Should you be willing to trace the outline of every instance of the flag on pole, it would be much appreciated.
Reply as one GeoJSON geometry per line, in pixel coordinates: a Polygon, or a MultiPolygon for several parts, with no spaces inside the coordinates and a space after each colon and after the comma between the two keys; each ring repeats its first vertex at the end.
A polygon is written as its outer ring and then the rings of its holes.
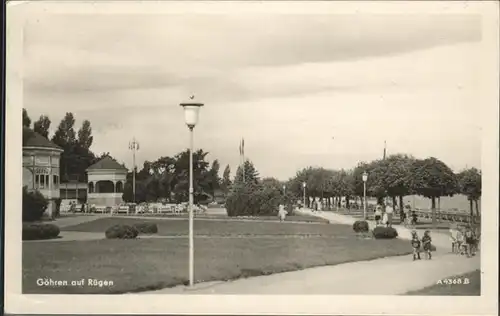
{"type": "Polygon", "coordinates": [[[241,145],[241,153],[244,158],[244,138],[242,138],[241,145]]]}

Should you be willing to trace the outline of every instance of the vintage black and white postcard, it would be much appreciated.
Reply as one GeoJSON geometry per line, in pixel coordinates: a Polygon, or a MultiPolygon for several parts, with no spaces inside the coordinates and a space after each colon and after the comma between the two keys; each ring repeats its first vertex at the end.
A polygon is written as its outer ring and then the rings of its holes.
{"type": "Polygon", "coordinates": [[[12,1],[7,4],[6,253],[6,313],[213,313],[455,315],[494,315],[497,309],[498,155],[498,2],[442,1],[307,2],[87,1],[12,1]]]}

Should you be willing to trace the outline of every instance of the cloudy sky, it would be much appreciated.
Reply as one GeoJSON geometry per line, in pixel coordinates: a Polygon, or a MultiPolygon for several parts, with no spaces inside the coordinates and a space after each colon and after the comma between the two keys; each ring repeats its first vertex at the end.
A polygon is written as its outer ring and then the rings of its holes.
{"type": "Polygon", "coordinates": [[[39,14],[24,26],[24,105],[33,120],[43,113],[51,117],[54,129],[67,111],[74,112],[78,127],[83,119],[91,120],[94,137],[93,151],[97,153],[108,151],[116,158],[131,167],[132,161],[128,143],[134,136],[140,143],[138,164],[165,155],[172,155],[184,149],[188,141],[188,133],[179,104],[191,94],[204,103],[195,137],[196,146],[210,152],[210,160],[218,158],[223,168],[229,163],[234,171],[238,161],[239,138],[245,137],[245,152],[263,176],[273,176],[283,179],[293,176],[298,169],[310,165],[332,168],[349,168],[361,161],[381,158],[385,139],[388,153],[404,152],[420,157],[435,156],[457,170],[470,166],[480,167],[480,115],[478,79],[478,64],[481,58],[481,19],[473,15],[372,15],[365,14],[283,15],[274,14],[253,14],[63,15],[39,14]]]}

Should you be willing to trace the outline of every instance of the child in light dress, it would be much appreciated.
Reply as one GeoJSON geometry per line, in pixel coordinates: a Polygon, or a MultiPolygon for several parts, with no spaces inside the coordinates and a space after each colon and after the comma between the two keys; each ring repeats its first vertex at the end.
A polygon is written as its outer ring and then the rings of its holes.
{"type": "Polygon", "coordinates": [[[288,213],[285,209],[284,205],[282,204],[279,205],[278,216],[280,222],[286,221],[285,220],[286,216],[288,213]]]}
{"type": "Polygon", "coordinates": [[[412,234],[411,245],[413,249],[413,259],[414,261],[418,259],[419,260],[421,260],[420,254],[420,250],[421,242],[418,236],[416,231],[412,231],[412,234]]]}

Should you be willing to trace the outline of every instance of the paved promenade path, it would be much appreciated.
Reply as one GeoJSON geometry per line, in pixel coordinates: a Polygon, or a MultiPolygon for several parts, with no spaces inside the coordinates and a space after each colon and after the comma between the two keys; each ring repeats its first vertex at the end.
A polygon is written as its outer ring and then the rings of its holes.
{"type": "MultiPolygon", "coordinates": [[[[384,258],[380,259],[313,268],[303,270],[249,278],[226,282],[212,282],[196,284],[192,289],[182,286],[143,293],[152,294],[314,294],[320,295],[331,294],[358,295],[394,295],[403,294],[436,284],[437,281],[450,276],[458,275],[473,271],[480,268],[480,262],[479,255],[471,258],[449,253],[450,242],[447,235],[434,233],[432,237],[437,249],[431,260],[412,261],[412,256],[401,256],[384,258]]],[[[309,210],[301,210],[305,214],[319,216],[329,220],[333,223],[346,224],[351,224],[356,220],[348,216],[336,214],[332,212],[313,212],[309,210]]],[[[408,239],[412,230],[397,226],[400,239],[408,239]]],[[[370,226],[374,226],[374,222],[370,222],[370,226]]]]}
{"type": "MultiPolygon", "coordinates": [[[[322,218],[328,220],[330,223],[351,225],[359,219],[348,215],[344,215],[340,214],[330,211],[325,212],[321,211],[313,211],[309,209],[302,209],[295,212],[297,212],[306,215],[314,216],[322,218]]],[[[441,232],[437,231],[432,231],[431,235],[432,239],[432,243],[437,247],[437,251],[439,252],[443,251],[448,253],[451,248],[450,236],[448,231],[441,232]]],[[[392,225],[397,230],[398,234],[398,238],[402,239],[411,240],[411,233],[412,229],[399,225],[392,225]]],[[[371,230],[376,226],[375,221],[371,220],[366,220],[369,224],[371,230]]],[[[422,237],[423,232],[420,229],[419,233],[419,237],[422,237]]]]}

